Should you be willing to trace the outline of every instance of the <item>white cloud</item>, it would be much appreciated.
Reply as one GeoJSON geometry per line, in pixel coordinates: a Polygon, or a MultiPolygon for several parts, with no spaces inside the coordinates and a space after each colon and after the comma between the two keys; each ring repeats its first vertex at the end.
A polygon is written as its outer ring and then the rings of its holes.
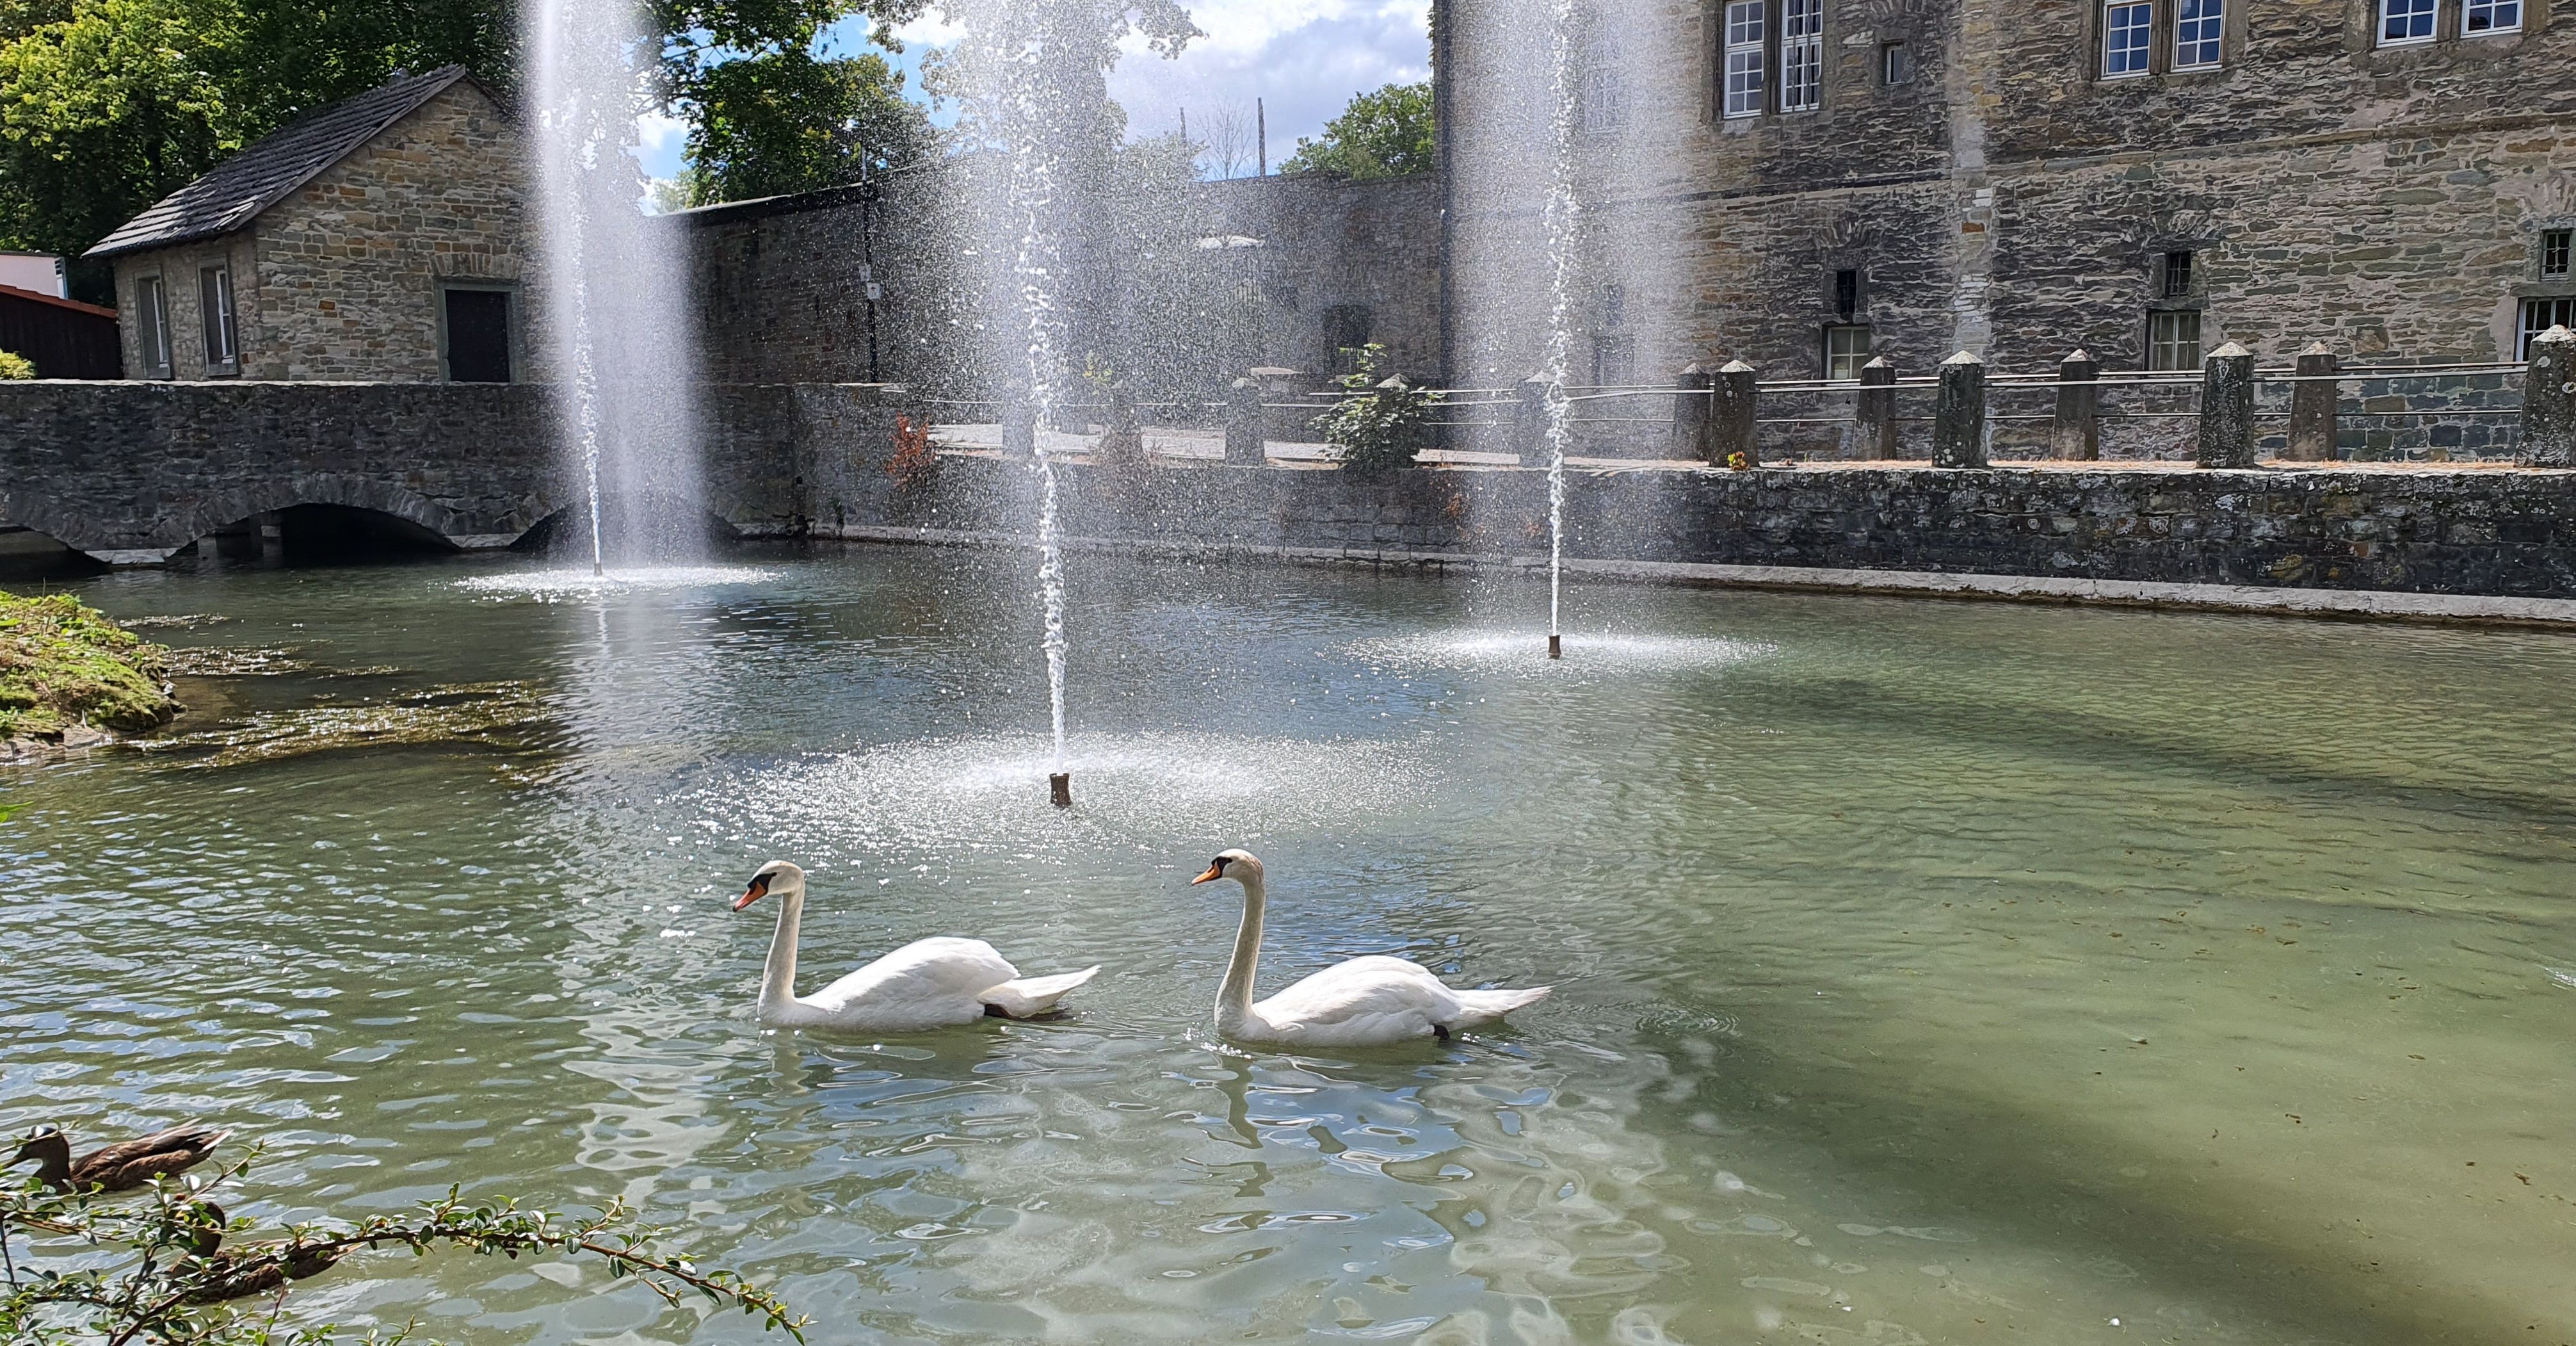
{"type": "Polygon", "coordinates": [[[1319,135],[1324,123],[1341,112],[1353,95],[1393,83],[1418,81],[1428,76],[1428,5],[1421,0],[1209,0],[1193,6],[1193,20],[1209,35],[1170,63],[1141,50],[1133,50],[1112,75],[1112,93],[1127,109],[1132,131],[1151,135],[1177,129],[1183,109],[1196,107],[1201,115],[1225,103],[1249,105],[1258,97],[1267,106],[1272,166],[1288,158],[1298,137],[1319,135]]]}

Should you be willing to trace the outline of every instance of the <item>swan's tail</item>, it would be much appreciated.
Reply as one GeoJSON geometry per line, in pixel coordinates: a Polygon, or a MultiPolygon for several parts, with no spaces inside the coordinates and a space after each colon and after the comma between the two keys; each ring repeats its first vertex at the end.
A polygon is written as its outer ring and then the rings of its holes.
{"type": "Polygon", "coordinates": [[[1552,994],[1551,986],[1526,989],[1471,990],[1452,990],[1462,1009],[1458,1018],[1446,1027],[1470,1027],[1494,1021],[1511,1012],[1539,1002],[1552,994]]]}
{"type": "Polygon", "coordinates": [[[1041,1016],[1055,1010],[1060,999],[1090,981],[1101,969],[1096,965],[1078,972],[1048,977],[1023,978],[1007,982],[987,990],[980,997],[989,1008],[1005,1017],[1021,1019],[1041,1016]]]}

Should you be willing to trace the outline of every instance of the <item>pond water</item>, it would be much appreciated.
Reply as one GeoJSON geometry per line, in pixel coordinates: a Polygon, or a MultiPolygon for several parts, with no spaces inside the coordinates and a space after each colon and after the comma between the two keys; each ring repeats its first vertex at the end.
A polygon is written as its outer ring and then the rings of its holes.
{"type": "MultiPolygon", "coordinates": [[[[243,675],[193,684],[195,744],[0,776],[0,1127],[60,1120],[78,1137],[201,1116],[267,1145],[247,1215],[389,1211],[456,1185],[564,1205],[627,1196],[705,1256],[777,1286],[829,1342],[2551,1342],[2576,1340],[2576,920],[2576,641],[2555,635],[1834,598],[1575,588],[1564,664],[1537,657],[1544,586],[1096,560],[1075,568],[1073,812],[1045,805],[1045,677],[1023,556],[902,550],[745,556],[665,583],[522,583],[508,564],[110,576],[81,591],[119,617],[221,616],[153,631],[243,675]],[[935,932],[988,937],[1030,973],[1107,964],[1069,1018],[870,1043],[762,1033],[750,1013],[774,911],[728,912],[750,870],[776,856],[811,869],[803,985],[935,932]],[[1229,845],[1262,854],[1274,889],[1263,990],[1346,955],[1399,951],[1464,984],[1556,984],[1554,1000],[1454,1044],[1322,1058],[1225,1049],[1207,1019],[1238,911],[1233,887],[1185,881],[1229,845]]],[[[748,1320],[684,1315],[565,1267],[391,1255],[353,1260],[298,1295],[308,1310],[476,1341],[746,1340],[748,1320]]]]}

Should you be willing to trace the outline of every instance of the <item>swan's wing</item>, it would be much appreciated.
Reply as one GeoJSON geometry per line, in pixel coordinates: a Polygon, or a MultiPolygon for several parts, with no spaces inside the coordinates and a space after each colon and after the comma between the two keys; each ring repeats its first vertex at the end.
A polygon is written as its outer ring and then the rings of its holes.
{"type": "Polygon", "coordinates": [[[835,1014],[857,1006],[883,1004],[926,1005],[979,996],[988,989],[1018,977],[1017,969],[984,941],[942,937],[922,940],[892,952],[802,999],[816,1009],[835,1014]]]}
{"type": "Polygon", "coordinates": [[[1406,960],[1382,956],[1351,959],[1302,979],[1253,1007],[1254,1015],[1276,1028],[1319,1038],[1428,1036],[1434,1023],[1446,1023],[1457,1011],[1456,996],[1427,969],[1406,960]]]}

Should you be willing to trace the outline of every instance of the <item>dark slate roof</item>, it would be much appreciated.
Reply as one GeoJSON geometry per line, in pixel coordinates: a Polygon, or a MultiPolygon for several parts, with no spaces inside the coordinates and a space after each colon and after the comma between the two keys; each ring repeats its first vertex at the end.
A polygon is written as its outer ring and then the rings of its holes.
{"type": "Polygon", "coordinates": [[[424,75],[404,77],[309,114],[234,155],[205,176],[187,185],[120,227],[84,255],[91,258],[108,257],[220,236],[237,229],[467,76],[464,66],[451,66],[424,75]]]}

